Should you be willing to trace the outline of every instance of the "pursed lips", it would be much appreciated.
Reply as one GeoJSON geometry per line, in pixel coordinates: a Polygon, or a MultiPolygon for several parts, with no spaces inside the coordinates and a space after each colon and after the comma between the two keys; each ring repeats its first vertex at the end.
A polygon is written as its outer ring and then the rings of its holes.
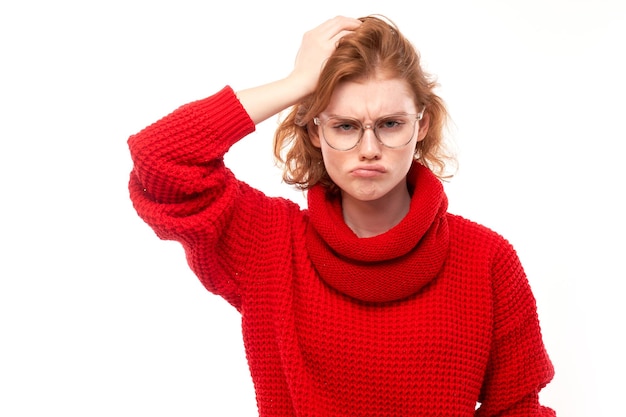
{"type": "Polygon", "coordinates": [[[363,166],[359,166],[351,170],[350,173],[355,176],[360,177],[373,177],[382,174],[386,172],[385,168],[379,165],[365,165],[363,166]]]}

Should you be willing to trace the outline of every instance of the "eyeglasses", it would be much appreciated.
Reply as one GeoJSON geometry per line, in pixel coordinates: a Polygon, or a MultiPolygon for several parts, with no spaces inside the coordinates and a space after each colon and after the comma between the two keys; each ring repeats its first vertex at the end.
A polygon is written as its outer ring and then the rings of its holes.
{"type": "Polygon", "coordinates": [[[416,122],[422,119],[423,115],[423,110],[418,114],[407,114],[403,113],[384,116],[378,119],[371,125],[363,125],[361,121],[351,118],[339,116],[330,117],[324,120],[317,117],[313,119],[315,125],[321,126],[322,135],[327,144],[333,149],[341,151],[347,151],[356,147],[360,142],[366,129],[372,129],[377,140],[383,145],[388,148],[400,148],[407,145],[413,138],[416,122]]]}

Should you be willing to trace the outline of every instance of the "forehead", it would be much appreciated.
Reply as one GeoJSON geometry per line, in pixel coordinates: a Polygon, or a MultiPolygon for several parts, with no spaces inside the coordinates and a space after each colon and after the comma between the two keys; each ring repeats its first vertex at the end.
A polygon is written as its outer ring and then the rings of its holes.
{"type": "Polygon", "coordinates": [[[374,118],[393,113],[416,113],[415,98],[407,82],[402,79],[394,78],[392,79],[369,79],[353,81],[344,81],[338,84],[333,93],[329,103],[324,112],[327,116],[340,115],[362,118],[374,118]]]}

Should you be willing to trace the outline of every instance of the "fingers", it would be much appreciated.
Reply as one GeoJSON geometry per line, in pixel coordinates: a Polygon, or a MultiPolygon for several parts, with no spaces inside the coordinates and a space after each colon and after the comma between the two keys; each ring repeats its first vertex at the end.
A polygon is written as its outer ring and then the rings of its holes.
{"type": "Polygon", "coordinates": [[[350,33],[360,26],[362,22],[360,20],[343,16],[337,16],[326,21],[313,29],[310,30],[304,34],[301,49],[315,49],[316,53],[328,56],[336,47],[340,39],[347,34],[350,33]]]}
{"type": "Polygon", "coordinates": [[[346,34],[351,32],[360,26],[362,23],[360,20],[343,16],[337,16],[333,18],[326,21],[316,28],[319,32],[324,33],[328,36],[327,39],[332,40],[338,40],[346,34]]]}
{"type": "Polygon", "coordinates": [[[333,53],[337,46],[338,42],[342,37],[358,28],[361,24],[360,20],[342,16],[338,16],[324,22],[318,26],[310,30],[303,35],[302,41],[291,76],[299,81],[305,91],[309,92],[313,90],[316,85],[320,72],[329,56],[333,53]]]}
{"type": "Polygon", "coordinates": [[[344,36],[353,32],[353,30],[342,30],[333,37],[330,39],[334,46],[336,47],[338,44],[338,43],[344,36]]]}

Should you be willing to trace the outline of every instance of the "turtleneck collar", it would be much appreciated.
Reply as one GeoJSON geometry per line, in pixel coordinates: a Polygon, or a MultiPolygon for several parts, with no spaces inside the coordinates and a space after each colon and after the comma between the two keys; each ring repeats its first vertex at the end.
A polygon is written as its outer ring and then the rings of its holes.
{"type": "Polygon", "coordinates": [[[427,168],[416,162],[407,175],[407,182],[412,193],[409,213],[395,226],[387,232],[373,237],[359,238],[344,222],[340,198],[328,198],[325,187],[318,185],[309,190],[308,201],[310,221],[307,233],[307,247],[312,261],[321,278],[330,286],[341,293],[365,302],[384,302],[402,299],[414,294],[435,278],[445,260],[448,247],[448,228],[446,219],[447,199],[440,180],[427,168]]]}

